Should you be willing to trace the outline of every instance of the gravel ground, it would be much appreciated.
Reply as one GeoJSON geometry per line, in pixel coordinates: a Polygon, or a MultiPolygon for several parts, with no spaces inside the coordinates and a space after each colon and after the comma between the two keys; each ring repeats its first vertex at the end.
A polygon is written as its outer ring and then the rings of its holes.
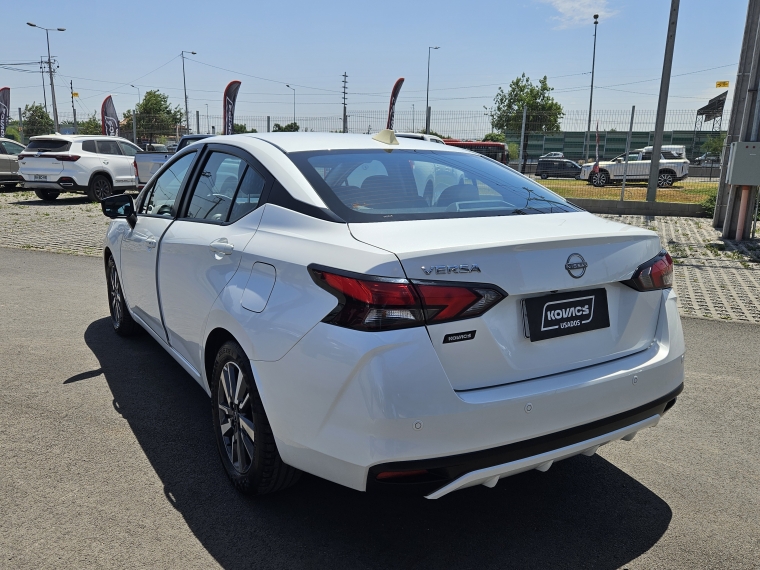
{"type": "MultiPolygon", "coordinates": [[[[679,307],[683,315],[756,323],[760,321],[760,239],[749,240],[740,244],[729,240],[723,240],[707,219],[694,218],[627,216],[602,216],[606,218],[658,231],[663,244],[675,259],[675,287],[679,295],[679,307]]],[[[103,217],[99,206],[78,195],[64,194],[53,203],[42,202],[30,191],[7,191],[0,191],[0,246],[99,257],[108,220],[103,217]]]]}
{"type": "Polygon", "coordinates": [[[495,488],[472,487],[431,502],[418,497],[370,496],[305,475],[293,489],[261,499],[242,498],[230,486],[218,459],[210,425],[208,397],[148,335],[122,340],[110,328],[102,262],[96,258],[0,248],[0,378],[0,567],[9,569],[84,568],[342,568],[477,569],[504,568],[757,569],[760,558],[760,396],[757,347],[760,343],[760,327],[718,320],[684,318],[687,348],[685,392],[656,428],[642,431],[633,441],[609,444],[593,457],[580,456],[556,463],[546,474],[533,471],[502,480],[495,488]]]}

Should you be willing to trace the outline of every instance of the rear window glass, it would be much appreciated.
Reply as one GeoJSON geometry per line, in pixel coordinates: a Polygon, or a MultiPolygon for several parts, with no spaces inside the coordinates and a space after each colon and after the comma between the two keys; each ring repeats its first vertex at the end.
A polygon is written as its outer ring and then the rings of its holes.
{"type": "Polygon", "coordinates": [[[30,141],[26,149],[28,151],[34,150],[38,152],[62,152],[70,150],[71,143],[67,141],[56,139],[39,139],[30,141]]]}
{"type": "Polygon", "coordinates": [[[349,222],[368,222],[419,219],[437,219],[459,217],[516,215],[580,211],[551,191],[501,164],[477,154],[442,151],[388,149],[384,150],[348,150],[300,152],[288,154],[332,211],[349,222]]]}
{"type": "Polygon", "coordinates": [[[82,150],[86,152],[96,153],[95,141],[93,140],[87,140],[82,142],[82,150]]]}

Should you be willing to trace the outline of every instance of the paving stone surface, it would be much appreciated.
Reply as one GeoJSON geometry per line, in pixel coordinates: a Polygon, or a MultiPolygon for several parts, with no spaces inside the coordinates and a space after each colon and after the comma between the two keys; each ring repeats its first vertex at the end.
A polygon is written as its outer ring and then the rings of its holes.
{"type": "MultiPolygon", "coordinates": [[[[739,243],[721,239],[720,232],[711,227],[710,219],[693,218],[605,215],[601,217],[655,230],[675,261],[675,287],[679,295],[679,307],[683,315],[756,323],[760,323],[760,240],[756,239],[739,243]]],[[[48,203],[38,200],[32,191],[0,191],[0,247],[8,247],[39,250],[78,255],[99,256],[108,220],[103,217],[99,205],[90,202],[82,195],[64,194],[56,201],[48,203]]]]}

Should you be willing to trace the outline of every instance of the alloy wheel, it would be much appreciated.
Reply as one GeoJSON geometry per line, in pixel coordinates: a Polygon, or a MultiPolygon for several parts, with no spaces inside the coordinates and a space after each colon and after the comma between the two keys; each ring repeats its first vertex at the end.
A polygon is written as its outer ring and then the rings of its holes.
{"type": "Polygon", "coordinates": [[[101,201],[111,195],[111,189],[108,180],[102,177],[97,177],[93,182],[93,192],[96,198],[101,201]]]}
{"type": "Polygon", "coordinates": [[[664,187],[668,187],[672,186],[673,182],[673,176],[668,173],[660,173],[658,179],[658,186],[662,188],[664,187]]]}
{"type": "Polygon", "coordinates": [[[114,263],[112,261],[109,265],[109,291],[111,315],[115,328],[121,325],[123,319],[122,306],[122,294],[117,270],[114,263]]]}
{"type": "Polygon", "coordinates": [[[242,370],[235,362],[227,362],[222,369],[218,382],[218,424],[228,459],[238,473],[243,474],[249,470],[253,462],[254,453],[255,431],[248,380],[242,370]]]}

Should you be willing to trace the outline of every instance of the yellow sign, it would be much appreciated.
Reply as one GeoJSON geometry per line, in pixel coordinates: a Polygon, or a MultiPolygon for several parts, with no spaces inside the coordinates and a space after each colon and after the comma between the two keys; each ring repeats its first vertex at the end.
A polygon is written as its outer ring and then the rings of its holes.
{"type": "Polygon", "coordinates": [[[729,81],[717,81],[716,84],[716,88],[728,88],[729,86],[729,81]]]}
{"type": "Polygon", "coordinates": [[[78,92],[73,92],[72,95],[72,97],[78,98],[79,96],[78,92]]]}

